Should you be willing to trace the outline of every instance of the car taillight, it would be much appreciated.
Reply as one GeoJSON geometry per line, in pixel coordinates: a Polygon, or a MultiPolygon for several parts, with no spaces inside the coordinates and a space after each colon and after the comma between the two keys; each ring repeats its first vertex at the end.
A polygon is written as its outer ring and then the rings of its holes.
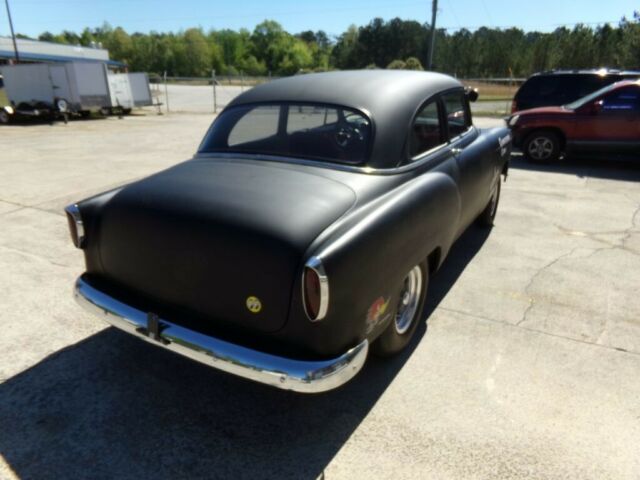
{"type": "Polygon", "coordinates": [[[303,300],[305,312],[311,321],[315,321],[322,320],[326,315],[328,309],[329,291],[328,279],[321,262],[317,257],[312,257],[305,266],[303,276],[303,300]]]}
{"type": "Polygon", "coordinates": [[[65,208],[69,229],[72,241],[75,246],[80,249],[84,247],[85,239],[85,232],[83,223],[78,206],[74,204],[65,208]]]}
{"type": "Polygon", "coordinates": [[[511,108],[511,113],[515,113],[517,110],[517,103],[515,99],[512,101],[511,108]]]}

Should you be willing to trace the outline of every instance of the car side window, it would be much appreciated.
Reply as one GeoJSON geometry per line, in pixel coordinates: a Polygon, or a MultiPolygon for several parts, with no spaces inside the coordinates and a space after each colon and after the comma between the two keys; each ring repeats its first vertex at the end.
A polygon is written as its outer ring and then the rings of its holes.
{"type": "Polygon", "coordinates": [[[265,139],[277,134],[280,109],[280,105],[265,105],[256,107],[244,115],[235,125],[229,134],[228,141],[229,147],[265,139]]]}
{"type": "Polygon", "coordinates": [[[409,155],[413,158],[438,146],[444,144],[444,137],[439,115],[438,102],[434,100],[425,105],[417,114],[412,126],[409,138],[409,155]]]}
{"type": "Polygon", "coordinates": [[[465,132],[470,127],[471,123],[466,106],[464,92],[462,91],[455,91],[442,96],[445,106],[449,135],[450,138],[455,137],[465,132]]]}
{"type": "Polygon", "coordinates": [[[308,105],[291,105],[288,112],[287,129],[288,134],[295,132],[307,130],[324,126],[330,124],[335,124],[338,120],[337,109],[320,106],[308,105]]]}
{"type": "Polygon", "coordinates": [[[604,112],[611,113],[640,112],[640,88],[623,88],[603,97],[602,102],[602,109],[604,112]]]}

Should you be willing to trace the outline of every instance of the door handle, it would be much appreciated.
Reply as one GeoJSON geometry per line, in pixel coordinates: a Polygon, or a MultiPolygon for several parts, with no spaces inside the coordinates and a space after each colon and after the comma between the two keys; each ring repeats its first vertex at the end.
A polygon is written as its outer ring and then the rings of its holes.
{"type": "Polygon", "coordinates": [[[462,150],[463,149],[454,147],[455,148],[451,148],[451,153],[456,156],[462,153],[462,150]]]}

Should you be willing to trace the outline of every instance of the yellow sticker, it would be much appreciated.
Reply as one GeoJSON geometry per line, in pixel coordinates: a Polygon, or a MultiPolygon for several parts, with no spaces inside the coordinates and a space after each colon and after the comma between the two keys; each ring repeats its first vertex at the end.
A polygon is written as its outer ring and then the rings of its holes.
{"type": "Polygon", "coordinates": [[[249,296],[246,300],[246,305],[249,311],[253,313],[258,313],[261,311],[262,307],[261,301],[256,297],[254,296],[249,296]]]}

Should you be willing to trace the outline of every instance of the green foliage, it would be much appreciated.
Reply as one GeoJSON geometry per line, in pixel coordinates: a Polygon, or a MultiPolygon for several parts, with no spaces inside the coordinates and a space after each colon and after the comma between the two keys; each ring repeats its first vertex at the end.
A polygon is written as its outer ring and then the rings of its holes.
{"type": "Polygon", "coordinates": [[[405,68],[409,70],[420,70],[420,71],[424,70],[424,69],[420,60],[415,57],[410,57],[408,58],[407,58],[405,64],[406,62],[405,68]]]}
{"type": "MultiPolygon", "coordinates": [[[[206,33],[196,27],[177,33],[128,33],[119,27],[113,28],[107,23],[96,29],[85,28],[80,34],[68,31],[55,34],[45,31],[39,36],[40,40],[82,46],[101,45],[110,51],[111,58],[129,64],[131,70],[164,73],[175,76],[209,76],[214,68],[218,74],[239,75],[287,75],[311,71],[323,71],[335,69],[373,68],[377,65],[403,69],[422,70],[427,61],[430,26],[397,18],[387,21],[375,17],[369,24],[359,27],[352,25],[333,42],[324,31],[306,31],[293,35],[285,31],[280,24],[272,20],[265,20],[252,30],[213,30],[206,33]]],[[[453,32],[437,30],[435,37],[434,69],[460,77],[527,76],[536,71],[558,68],[584,68],[605,66],[615,68],[640,68],[640,15],[636,12],[632,19],[623,18],[617,26],[604,25],[594,28],[579,24],[571,29],[562,27],[548,33],[526,32],[518,28],[500,29],[482,27],[475,31],[463,29],[453,32]]]]}
{"type": "Polygon", "coordinates": [[[406,62],[402,60],[397,59],[392,61],[388,64],[386,68],[389,69],[405,69],[408,67],[407,66],[406,62]]]}

